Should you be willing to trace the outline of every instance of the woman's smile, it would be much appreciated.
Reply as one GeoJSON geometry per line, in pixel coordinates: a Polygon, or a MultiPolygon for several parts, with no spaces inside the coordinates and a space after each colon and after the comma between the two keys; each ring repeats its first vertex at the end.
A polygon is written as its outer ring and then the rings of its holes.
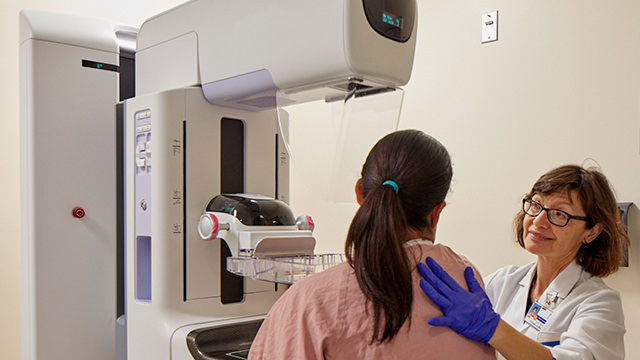
{"type": "Polygon", "coordinates": [[[546,236],[539,232],[531,230],[529,230],[528,233],[531,240],[536,241],[544,241],[553,240],[553,238],[546,236]]]}

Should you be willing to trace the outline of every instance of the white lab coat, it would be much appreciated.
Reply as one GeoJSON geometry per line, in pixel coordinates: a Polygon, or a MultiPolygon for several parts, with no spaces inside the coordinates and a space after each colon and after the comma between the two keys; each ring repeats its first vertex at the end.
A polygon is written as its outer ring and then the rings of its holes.
{"type": "Polygon", "coordinates": [[[540,331],[524,321],[529,291],[536,262],[521,267],[509,266],[500,269],[484,279],[487,293],[496,311],[504,321],[530,338],[549,347],[556,360],[583,359],[604,359],[609,360],[624,359],[625,354],[623,338],[625,330],[621,300],[618,292],[608,287],[601,278],[593,276],[576,263],[572,263],[555,278],[540,298],[543,305],[548,293],[551,300],[557,292],[557,300],[548,307],[554,311],[540,331]]]}

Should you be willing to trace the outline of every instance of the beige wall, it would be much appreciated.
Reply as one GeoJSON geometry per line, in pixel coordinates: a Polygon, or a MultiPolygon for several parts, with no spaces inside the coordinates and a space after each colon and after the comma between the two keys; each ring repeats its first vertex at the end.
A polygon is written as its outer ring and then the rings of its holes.
{"type": "MultiPolygon", "coordinates": [[[[454,163],[454,181],[438,232],[439,239],[470,258],[485,275],[506,264],[524,264],[532,259],[524,251],[511,244],[511,217],[519,207],[522,195],[527,192],[540,174],[562,163],[582,163],[587,159],[596,160],[617,191],[618,201],[630,201],[640,206],[640,41],[640,2],[634,0],[614,1],[556,1],[450,0],[419,2],[420,23],[418,47],[412,80],[407,87],[401,126],[419,128],[437,137],[450,149],[454,163]],[[499,10],[499,42],[480,44],[480,14],[494,10],[499,10]]],[[[637,206],[632,212],[630,266],[605,281],[621,292],[627,325],[626,344],[628,359],[640,358],[640,330],[640,251],[639,212],[637,206]]]]}
{"type": "MultiPolygon", "coordinates": [[[[437,240],[466,255],[486,275],[507,264],[521,265],[535,260],[527,252],[514,245],[511,224],[522,198],[541,174],[556,166],[567,163],[599,164],[615,188],[619,201],[635,203],[631,216],[632,247],[630,251],[630,265],[604,281],[621,292],[627,325],[626,346],[628,359],[640,358],[640,343],[632,340],[640,337],[640,232],[640,126],[640,2],[633,0],[609,2],[599,1],[419,0],[419,25],[416,57],[411,80],[407,86],[400,123],[400,128],[418,128],[438,138],[450,150],[454,165],[454,180],[438,229],[437,240]],[[499,41],[481,45],[481,14],[499,10],[499,41]]],[[[354,212],[355,206],[324,204],[310,193],[292,194],[292,201],[296,207],[308,207],[316,218],[319,247],[324,251],[342,251],[348,219],[343,218],[354,212]],[[310,208],[308,199],[318,202],[310,208]]]]}
{"type": "MultiPolygon", "coordinates": [[[[419,0],[419,33],[413,77],[407,86],[400,127],[421,129],[440,139],[450,150],[454,163],[454,183],[438,229],[438,240],[467,255],[485,275],[505,264],[521,264],[531,261],[531,257],[511,243],[511,221],[523,195],[542,172],[562,163],[581,163],[588,158],[594,159],[608,176],[616,189],[620,201],[640,202],[640,2],[635,0],[562,2],[547,0],[520,2],[501,0],[419,0]],[[480,14],[499,9],[499,42],[480,44],[480,14]]],[[[3,169],[0,183],[4,196],[0,214],[2,232],[0,236],[0,344],[3,359],[18,359],[20,352],[19,246],[18,61],[18,11],[24,8],[65,12],[107,18],[133,25],[182,1],[172,0],[99,1],[73,0],[63,2],[0,0],[0,42],[4,49],[0,62],[0,142],[3,146],[0,159],[3,169]],[[106,5],[130,6],[126,11],[106,5]]],[[[640,338],[640,310],[634,305],[640,302],[640,212],[636,207],[632,214],[633,247],[630,256],[630,267],[609,278],[607,282],[622,293],[628,330],[626,341],[628,359],[640,358],[640,344],[631,340],[640,338]]],[[[355,207],[346,205],[341,208],[333,208],[334,219],[321,213],[316,215],[321,251],[341,251],[348,219],[355,207]]]]}

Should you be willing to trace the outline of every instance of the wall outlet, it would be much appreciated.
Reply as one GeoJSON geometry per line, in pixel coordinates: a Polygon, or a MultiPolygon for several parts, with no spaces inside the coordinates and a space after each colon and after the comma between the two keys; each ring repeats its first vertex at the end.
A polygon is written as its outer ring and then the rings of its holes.
{"type": "Polygon", "coordinates": [[[498,40],[498,11],[495,11],[483,14],[482,15],[482,38],[481,42],[483,43],[490,42],[498,40]]]}

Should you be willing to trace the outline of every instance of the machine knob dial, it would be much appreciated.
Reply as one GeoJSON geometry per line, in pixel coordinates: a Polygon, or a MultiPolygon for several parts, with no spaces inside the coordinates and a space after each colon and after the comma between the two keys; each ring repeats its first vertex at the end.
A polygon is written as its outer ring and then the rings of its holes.
{"type": "Polygon", "coordinates": [[[216,238],[220,230],[229,230],[229,224],[220,224],[218,218],[213,214],[207,212],[200,216],[198,223],[198,232],[203,240],[212,240],[216,238]]]}
{"type": "Polygon", "coordinates": [[[296,225],[299,230],[310,230],[313,232],[315,226],[312,218],[308,215],[300,215],[296,220],[296,225]]]}

